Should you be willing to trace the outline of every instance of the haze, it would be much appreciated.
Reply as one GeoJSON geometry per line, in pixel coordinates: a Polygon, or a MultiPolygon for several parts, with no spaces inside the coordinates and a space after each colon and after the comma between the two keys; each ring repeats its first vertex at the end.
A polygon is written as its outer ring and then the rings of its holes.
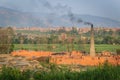
{"type": "Polygon", "coordinates": [[[0,6],[13,9],[24,12],[31,12],[35,13],[33,12],[42,13],[52,13],[61,15],[62,14],[67,14],[67,13],[70,9],[75,14],[84,14],[96,16],[104,17],[119,21],[120,21],[120,14],[119,16],[120,12],[120,4],[119,6],[120,0],[0,0],[0,6]]]}

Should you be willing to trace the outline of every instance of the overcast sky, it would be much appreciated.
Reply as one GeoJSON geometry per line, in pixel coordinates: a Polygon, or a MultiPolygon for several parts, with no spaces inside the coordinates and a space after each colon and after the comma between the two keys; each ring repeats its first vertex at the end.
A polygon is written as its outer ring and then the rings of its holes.
{"type": "Polygon", "coordinates": [[[1,6],[14,9],[21,11],[28,12],[39,12],[48,13],[52,12],[57,13],[66,13],[71,9],[73,13],[78,14],[84,14],[98,16],[105,17],[116,20],[120,21],[120,0],[0,0],[0,6],[1,6]]]}

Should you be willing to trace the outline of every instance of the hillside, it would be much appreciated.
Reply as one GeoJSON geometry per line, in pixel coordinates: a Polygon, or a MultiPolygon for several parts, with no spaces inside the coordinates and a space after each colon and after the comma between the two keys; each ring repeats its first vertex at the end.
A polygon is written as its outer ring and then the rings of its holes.
{"type": "MultiPolygon", "coordinates": [[[[41,27],[56,26],[72,26],[74,25],[70,23],[73,23],[70,21],[70,17],[67,15],[59,15],[52,13],[51,14],[47,13],[34,13],[22,12],[7,8],[1,7],[0,8],[0,26],[15,26],[19,27],[23,26],[21,27],[28,26],[37,26],[41,27]]],[[[83,20],[83,21],[90,22],[91,22],[97,26],[110,27],[118,27],[120,26],[120,22],[115,20],[110,20],[112,19],[97,16],[85,15],[75,14],[73,15],[75,20],[73,22],[75,26],[85,26],[85,25],[81,23],[77,23],[77,19],[79,19],[79,18],[83,20]]]]}
{"type": "Polygon", "coordinates": [[[23,26],[35,26],[39,24],[37,23],[39,23],[37,19],[32,16],[31,14],[19,12],[19,11],[14,10],[2,7],[0,7],[0,26],[18,26],[16,27],[23,26]]]}

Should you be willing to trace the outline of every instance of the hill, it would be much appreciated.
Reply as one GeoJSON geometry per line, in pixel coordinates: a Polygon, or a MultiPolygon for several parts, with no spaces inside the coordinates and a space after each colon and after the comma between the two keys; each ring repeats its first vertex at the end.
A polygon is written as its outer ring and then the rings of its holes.
{"type": "MultiPolygon", "coordinates": [[[[0,8],[0,26],[15,26],[19,27],[32,26],[44,27],[53,26],[73,26],[73,25],[70,19],[70,16],[66,15],[60,15],[52,13],[36,13],[22,12],[15,10],[7,8],[1,7],[0,8]]],[[[120,22],[118,21],[107,18],[97,16],[87,15],[74,14],[74,16],[73,14],[75,20],[73,22],[75,26],[80,26],[78,27],[86,26],[82,23],[78,23],[77,21],[79,18],[83,20],[83,21],[90,22],[96,25],[96,26],[111,27],[118,27],[120,26],[120,22]]]]}

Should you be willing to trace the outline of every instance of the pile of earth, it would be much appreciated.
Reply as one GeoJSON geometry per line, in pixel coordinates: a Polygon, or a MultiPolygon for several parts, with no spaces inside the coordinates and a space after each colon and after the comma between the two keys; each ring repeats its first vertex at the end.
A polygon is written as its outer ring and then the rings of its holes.
{"type": "Polygon", "coordinates": [[[13,56],[10,54],[0,54],[0,68],[2,68],[4,66],[9,67],[13,67],[21,69],[22,70],[29,69],[33,70],[31,69],[40,69],[44,68],[40,65],[39,61],[35,60],[29,60],[25,57],[19,56],[13,56]]]}

